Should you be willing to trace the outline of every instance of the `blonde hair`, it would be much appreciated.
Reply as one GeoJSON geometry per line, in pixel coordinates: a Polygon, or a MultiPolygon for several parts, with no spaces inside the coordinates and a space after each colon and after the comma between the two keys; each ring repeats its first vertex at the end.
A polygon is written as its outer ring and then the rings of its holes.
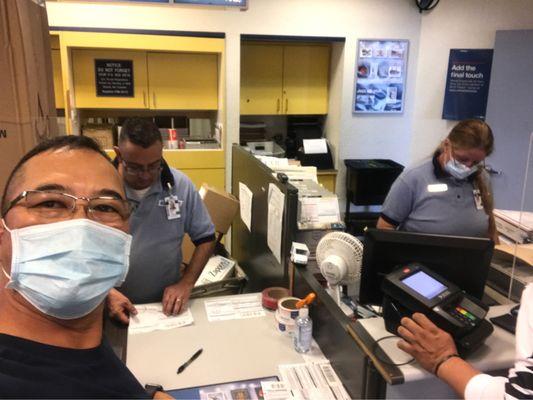
{"type": "MultiPolygon", "coordinates": [[[[492,131],[489,125],[483,121],[474,119],[462,120],[454,126],[448,135],[447,139],[449,140],[453,148],[458,149],[479,149],[483,150],[487,157],[494,151],[494,139],[492,131]]],[[[479,169],[474,176],[474,187],[479,190],[483,204],[484,211],[489,216],[489,228],[488,233],[490,238],[493,238],[497,243],[497,232],[493,213],[494,205],[493,197],[489,188],[489,186],[482,169],[479,169]]],[[[443,151],[444,141],[440,145],[440,151],[443,151]]]]}

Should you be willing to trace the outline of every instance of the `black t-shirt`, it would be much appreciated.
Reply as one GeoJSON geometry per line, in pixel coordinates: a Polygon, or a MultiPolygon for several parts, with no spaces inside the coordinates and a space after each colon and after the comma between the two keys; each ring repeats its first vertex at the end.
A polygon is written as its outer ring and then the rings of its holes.
{"type": "Polygon", "coordinates": [[[0,398],[128,398],[133,399],[149,397],[141,385],[121,361],[116,356],[105,340],[101,345],[95,348],[83,350],[71,349],[47,345],[0,333],[0,398]]]}

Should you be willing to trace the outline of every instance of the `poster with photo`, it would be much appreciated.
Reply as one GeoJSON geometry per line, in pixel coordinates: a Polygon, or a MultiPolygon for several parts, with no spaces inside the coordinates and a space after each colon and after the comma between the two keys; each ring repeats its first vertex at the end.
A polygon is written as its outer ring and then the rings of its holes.
{"type": "Polygon", "coordinates": [[[353,113],[402,113],[404,105],[405,83],[407,68],[408,40],[374,40],[359,40],[358,44],[355,77],[355,85],[353,113]]]}

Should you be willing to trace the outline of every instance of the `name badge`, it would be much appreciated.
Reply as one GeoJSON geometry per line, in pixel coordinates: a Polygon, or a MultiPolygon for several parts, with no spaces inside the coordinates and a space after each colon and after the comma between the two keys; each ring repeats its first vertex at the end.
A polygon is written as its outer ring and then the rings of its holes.
{"type": "Polygon", "coordinates": [[[474,199],[475,205],[478,210],[483,210],[483,203],[480,191],[479,189],[474,189],[473,192],[474,199]]]}
{"type": "Polygon", "coordinates": [[[163,202],[160,202],[160,205],[164,206],[166,211],[168,221],[169,220],[178,219],[182,216],[181,215],[180,207],[182,203],[182,201],[178,200],[177,196],[173,195],[170,196],[166,197],[165,197],[163,202]]]}
{"type": "Polygon", "coordinates": [[[428,192],[433,193],[442,192],[446,192],[448,189],[448,185],[443,183],[441,184],[429,184],[427,187],[428,192]]]}

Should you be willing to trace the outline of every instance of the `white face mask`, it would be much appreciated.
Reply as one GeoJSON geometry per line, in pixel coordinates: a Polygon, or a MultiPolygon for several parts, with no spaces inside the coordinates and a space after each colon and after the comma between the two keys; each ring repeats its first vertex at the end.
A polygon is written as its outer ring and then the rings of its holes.
{"type": "Polygon", "coordinates": [[[478,170],[478,166],[472,167],[468,167],[465,165],[452,158],[445,164],[445,170],[451,175],[457,179],[462,180],[467,178],[478,170]]]}
{"type": "Polygon", "coordinates": [[[31,226],[10,230],[2,219],[3,224],[11,235],[12,249],[11,276],[4,272],[10,280],[6,287],[17,291],[36,308],[45,314],[61,319],[73,319],[83,317],[98,307],[113,287],[121,285],[127,274],[132,236],[117,229],[86,219],[74,219],[61,222],[31,226]]]}

